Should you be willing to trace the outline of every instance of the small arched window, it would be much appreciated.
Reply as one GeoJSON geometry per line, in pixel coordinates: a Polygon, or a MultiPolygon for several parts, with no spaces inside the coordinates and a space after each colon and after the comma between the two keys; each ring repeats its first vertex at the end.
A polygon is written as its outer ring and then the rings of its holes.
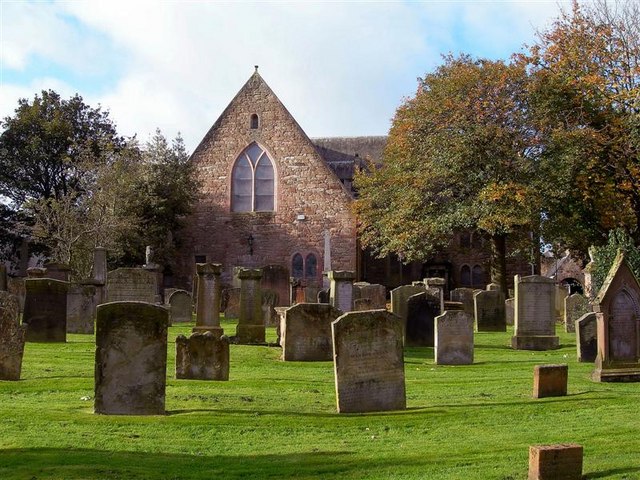
{"type": "Polygon", "coordinates": [[[250,128],[253,129],[257,129],[259,126],[259,118],[257,114],[252,114],[250,118],[250,128]]]}
{"type": "Polygon", "coordinates": [[[464,264],[461,268],[460,275],[460,281],[461,285],[466,286],[471,286],[471,270],[469,266],[464,264]]]}
{"type": "Polygon", "coordinates": [[[302,278],[304,271],[304,263],[302,255],[296,252],[292,259],[292,276],[296,278],[302,278]]]}
{"type": "Polygon", "coordinates": [[[478,286],[482,286],[484,283],[484,271],[482,267],[478,265],[473,266],[472,275],[472,285],[477,287],[478,286]]]}
{"type": "Polygon", "coordinates": [[[316,257],[312,252],[306,256],[305,263],[305,278],[312,278],[316,277],[317,273],[317,261],[316,257]]]}
{"type": "Polygon", "coordinates": [[[275,178],[273,164],[266,151],[253,142],[240,155],[234,165],[232,172],[232,189],[231,210],[235,212],[274,211],[274,204],[275,178]]]}

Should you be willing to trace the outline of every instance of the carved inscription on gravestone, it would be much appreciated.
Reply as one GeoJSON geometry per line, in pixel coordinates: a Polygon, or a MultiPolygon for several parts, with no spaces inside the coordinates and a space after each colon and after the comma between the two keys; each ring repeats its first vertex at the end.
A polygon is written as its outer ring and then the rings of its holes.
{"type": "Polygon", "coordinates": [[[609,352],[611,360],[616,361],[636,361],[638,353],[638,345],[637,330],[638,316],[632,298],[625,290],[619,292],[613,300],[609,320],[609,352]]]}
{"type": "Polygon", "coordinates": [[[474,346],[473,317],[468,313],[464,311],[446,311],[441,315],[435,318],[435,363],[441,365],[459,365],[472,364],[474,356],[474,346]]]}
{"type": "Polygon", "coordinates": [[[364,312],[351,312],[341,316],[332,325],[332,331],[334,351],[334,366],[338,413],[348,413],[406,409],[406,402],[401,323],[399,318],[385,310],[372,310],[364,312]]]}
{"type": "Polygon", "coordinates": [[[107,273],[107,302],[126,301],[138,301],[151,303],[155,303],[157,292],[157,274],[146,269],[132,268],[120,268],[107,273]]]}

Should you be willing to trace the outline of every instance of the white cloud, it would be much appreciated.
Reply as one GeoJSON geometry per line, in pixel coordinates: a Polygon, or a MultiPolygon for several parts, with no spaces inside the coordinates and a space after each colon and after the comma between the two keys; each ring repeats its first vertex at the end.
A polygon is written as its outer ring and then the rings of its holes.
{"type": "MultiPolygon", "coordinates": [[[[99,103],[108,108],[123,134],[138,133],[142,141],[158,126],[171,138],[181,130],[191,151],[253,71],[253,64],[259,64],[261,74],[310,136],[385,134],[401,97],[414,94],[417,77],[423,75],[439,62],[440,54],[452,50],[491,52],[514,51],[521,43],[532,38],[532,28],[556,12],[553,2],[491,3],[451,2],[397,3],[299,3],[139,2],[103,2],[77,1],[52,4],[29,4],[27,9],[12,8],[10,14],[22,27],[13,27],[2,35],[10,39],[1,56],[8,68],[23,68],[35,53],[78,72],[102,66],[102,57],[119,56],[104,67],[113,69],[113,80],[104,88],[82,96],[93,105],[99,103]]],[[[3,90],[1,100],[13,93],[3,90]]],[[[19,88],[33,88],[33,83],[19,88]]]]}

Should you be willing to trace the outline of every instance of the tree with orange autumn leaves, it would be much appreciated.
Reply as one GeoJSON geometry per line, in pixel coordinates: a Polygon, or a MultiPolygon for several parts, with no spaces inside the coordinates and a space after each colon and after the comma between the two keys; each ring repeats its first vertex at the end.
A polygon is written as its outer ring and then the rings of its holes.
{"type": "Polygon", "coordinates": [[[622,227],[640,239],[640,166],[637,149],[640,143],[637,82],[640,57],[640,22],[637,5],[601,2],[584,9],[576,3],[553,24],[525,54],[515,55],[509,62],[474,59],[465,55],[444,57],[443,64],[420,80],[417,93],[398,108],[392,125],[382,167],[356,177],[359,198],[355,203],[362,243],[381,255],[395,253],[407,260],[427,260],[436,249],[446,246],[455,232],[465,228],[483,232],[491,239],[492,253],[491,279],[506,289],[505,264],[506,243],[517,233],[534,232],[545,240],[585,252],[590,244],[605,244],[608,230],[622,227]]]}

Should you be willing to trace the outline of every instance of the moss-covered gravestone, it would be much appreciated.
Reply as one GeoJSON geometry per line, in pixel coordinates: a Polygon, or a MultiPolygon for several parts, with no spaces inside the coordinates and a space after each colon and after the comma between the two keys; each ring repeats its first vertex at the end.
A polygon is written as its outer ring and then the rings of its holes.
{"type": "Polygon", "coordinates": [[[179,335],[176,339],[176,378],[181,379],[214,380],[225,381],[229,380],[229,339],[225,336],[219,336],[211,331],[193,333],[190,337],[179,335]]]}
{"type": "Polygon", "coordinates": [[[97,309],[95,372],[95,413],[118,415],[159,415],[165,413],[165,400],[167,353],[168,310],[162,306],[141,302],[114,302],[99,305],[97,309]]]}
{"type": "Polygon", "coordinates": [[[19,380],[20,376],[24,349],[25,337],[27,326],[19,324],[19,303],[17,297],[4,291],[0,291],[0,380],[19,380]]]}
{"type": "Polygon", "coordinates": [[[283,348],[282,357],[284,361],[330,361],[333,354],[331,332],[331,324],[343,313],[329,304],[311,303],[301,303],[289,308],[284,311],[283,327],[281,334],[281,344],[283,348]]]}
{"type": "Polygon", "coordinates": [[[69,284],[63,281],[46,278],[27,278],[25,282],[25,303],[22,323],[28,325],[26,342],[45,342],[49,343],[60,342],[66,342],[67,306],[67,295],[69,284]]]}

